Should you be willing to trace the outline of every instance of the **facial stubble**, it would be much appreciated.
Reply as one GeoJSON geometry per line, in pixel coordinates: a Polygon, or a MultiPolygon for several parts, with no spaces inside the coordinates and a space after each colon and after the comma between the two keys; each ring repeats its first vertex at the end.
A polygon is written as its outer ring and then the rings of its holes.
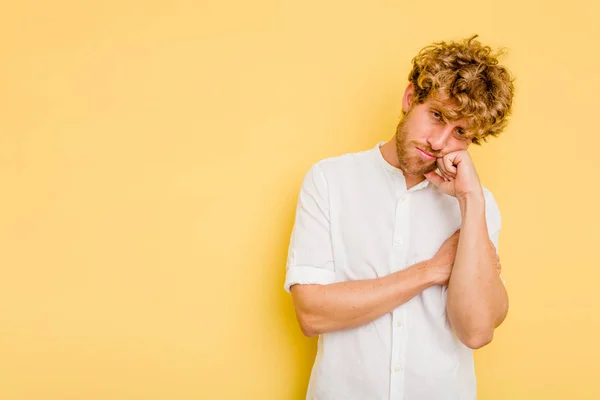
{"type": "Polygon", "coordinates": [[[396,149],[399,162],[400,168],[405,174],[421,176],[429,172],[434,171],[437,167],[435,160],[428,162],[424,160],[418,155],[410,155],[409,152],[412,148],[415,153],[419,150],[415,149],[419,146],[419,142],[408,141],[408,132],[406,126],[407,118],[410,113],[407,113],[398,125],[395,137],[396,137],[396,149]]]}

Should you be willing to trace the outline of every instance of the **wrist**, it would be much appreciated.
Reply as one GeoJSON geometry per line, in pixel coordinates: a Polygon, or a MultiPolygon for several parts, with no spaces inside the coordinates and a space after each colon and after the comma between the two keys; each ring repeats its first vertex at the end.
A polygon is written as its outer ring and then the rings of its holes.
{"type": "Polygon", "coordinates": [[[420,272],[420,276],[423,281],[427,286],[427,287],[432,286],[438,284],[440,278],[436,268],[434,266],[431,259],[430,260],[426,260],[415,265],[420,272]]]}
{"type": "Polygon", "coordinates": [[[474,192],[470,192],[457,196],[461,212],[464,218],[464,212],[468,209],[480,209],[485,210],[485,199],[482,190],[474,192]]]}

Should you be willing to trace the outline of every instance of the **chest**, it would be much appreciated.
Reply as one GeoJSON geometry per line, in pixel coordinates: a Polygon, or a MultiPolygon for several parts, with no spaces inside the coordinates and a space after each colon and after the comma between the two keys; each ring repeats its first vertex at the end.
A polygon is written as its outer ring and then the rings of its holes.
{"type": "Polygon", "coordinates": [[[337,274],[340,280],[371,279],[387,275],[433,257],[442,245],[461,226],[461,216],[457,200],[438,191],[431,186],[415,191],[373,190],[355,191],[353,196],[332,209],[332,240],[337,274]]]}

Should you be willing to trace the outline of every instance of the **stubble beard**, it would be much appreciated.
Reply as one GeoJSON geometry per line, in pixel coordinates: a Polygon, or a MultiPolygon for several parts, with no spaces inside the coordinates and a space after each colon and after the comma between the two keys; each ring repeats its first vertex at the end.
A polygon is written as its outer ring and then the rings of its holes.
{"type": "Polygon", "coordinates": [[[437,167],[435,160],[428,162],[424,160],[417,154],[409,155],[409,151],[417,152],[416,147],[419,146],[419,142],[408,141],[408,133],[406,129],[406,119],[408,115],[407,113],[398,125],[396,133],[396,148],[398,159],[400,164],[400,168],[405,174],[421,176],[429,172],[434,171],[437,167]]]}

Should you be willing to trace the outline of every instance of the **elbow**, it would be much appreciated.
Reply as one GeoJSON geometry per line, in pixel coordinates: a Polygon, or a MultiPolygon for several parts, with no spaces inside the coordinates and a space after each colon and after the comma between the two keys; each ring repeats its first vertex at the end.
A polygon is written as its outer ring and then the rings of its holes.
{"type": "Polygon", "coordinates": [[[505,318],[508,311],[507,305],[494,323],[490,323],[485,326],[481,326],[478,328],[473,330],[472,333],[467,333],[463,342],[466,346],[472,349],[478,349],[483,347],[487,345],[492,342],[494,336],[494,332],[495,328],[501,324],[505,318]]]}
{"type": "Polygon", "coordinates": [[[490,343],[493,339],[493,330],[488,332],[475,334],[467,336],[462,342],[469,348],[474,350],[479,349],[485,346],[490,343]]]}
{"type": "Polygon", "coordinates": [[[318,328],[314,317],[310,314],[306,312],[297,312],[297,317],[302,333],[306,336],[310,338],[320,335],[322,333],[318,328]]]}
{"type": "Polygon", "coordinates": [[[326,328],[329,324],[327,318],[318,311],[323,308],[319,299],[319,294],[315,289],[320,285],[292,285],[291,290],[294,300],[294,304],[297,320],[301,330],[304,335],[310,338],[323,334],[326,328]]]}

